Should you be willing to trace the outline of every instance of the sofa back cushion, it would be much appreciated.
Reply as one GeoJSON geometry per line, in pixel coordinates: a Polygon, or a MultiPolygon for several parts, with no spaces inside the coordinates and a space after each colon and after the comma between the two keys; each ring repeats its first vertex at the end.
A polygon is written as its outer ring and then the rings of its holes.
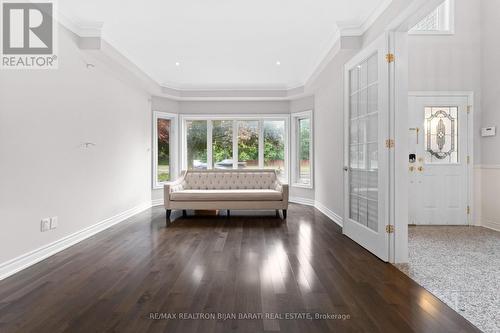
{"type": "Polygon", "coordinates": [[[274,170],[254,170],[250,171],[244,170],[226,170],[222,171],[218,170],[209,170],[205,171],[187,171],[182,185],[183,189],[190,190],[204,189],[209,190],[224,190],[253,189],[276,189],[277,179],[276,174],[274,170]]]}

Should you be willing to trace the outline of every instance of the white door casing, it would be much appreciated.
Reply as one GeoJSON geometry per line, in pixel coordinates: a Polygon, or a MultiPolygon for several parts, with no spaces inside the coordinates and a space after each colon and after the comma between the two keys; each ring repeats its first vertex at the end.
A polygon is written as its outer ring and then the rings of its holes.
{"type": "Polygon", "coordinates": [[[409,111],[409,122],[410,126],[409,141],[409,154],[415,154],[415,161],[409,164],[409,223],[420,225],[465,225],[469,224],[470,209],[469,205],[470,195],[469,173],[470,159],[470,148],[468,101],[467,96],[410,96],[409,111]]]}
{"type": "Polygon", "coordinates": [[[345,127],[344,153],[345,157],[344,193],[345,199],[343,233],[352,239],[384,261],[388,261],[389,255],[389,235],[386,231],[386,227],[389,223],[389,150],[386,146],[386,141],[389,137],[389,86],[391,62],[387,61],[386,57],[389,47],[389,35],[385,34],[365,48],[355,56],[346,64],[344,77],[345,85],[345,127]]]}

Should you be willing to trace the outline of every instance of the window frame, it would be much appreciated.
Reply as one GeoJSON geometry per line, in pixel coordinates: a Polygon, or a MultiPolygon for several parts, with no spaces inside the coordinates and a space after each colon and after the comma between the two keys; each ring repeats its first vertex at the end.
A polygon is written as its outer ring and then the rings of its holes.
{"type": "Polygon", "coordinates": [[[439,10],[442,5],[447,1],[448,1],[448,9],[445,15],[449,16],[447,17],[449,25],[448,29],[430,30],[418,30],[413,27],[408,31],[408,35],[455,35],[455,0],[445,0],[445,1],[418,22],[415,26],[419,24],[423,20],[425,19],[434,12],[439,10]]]}
{"type": "Polygon", "coordinates": [[[182,170],[187,170],[187,136],[186,121],[199,120],[207,120],[207,170],[213,170],[213,157],[212,150],[213,146],[212,133],[213,125],[212,121],[219,120],[228,120],[232,121],[233,130],[232,131],[233,154],[232,158],[233,162],[233,169],[237,169],[238,163],[238,128],[240,121],[259,121],[259,165],[258,169],[264,169],[264,121],[285,121],[284,136],[285,175],[281,178],[283,182],[289,183],[290,179],[289,138],[290,118],[289,114],[259,114],[255,115],[243,114],[222,114],[214,115],[192,114],[180,115],[180,117],[181,167],[182,170]]]}
{"type": "Polygon", "coordinates": [[[297,187],[301,188],[314,189],[314,122],[313,113],[312,109],[307,111],[297,112],[291,114],[291,120],[292,128],[291,132],[292,140],[292,187],[297,187]],[[299,131],[299,121],[304,119],[309,119],[310,125],[310,131],[309,136],[310,144],[309,148],[310,174],[310,179],[309,183],[300,182],[300,170],[299,149],[300,145],[298,141],[300,140],[299,131]]]}
{"type": "Polygon", "coordinates": [[[153,135],[152,138],[152,144],[153,148],[152,153],[152,189],[162,189],[165,183],[167,183],[175,179],[178,175],[178,135],[177,137],[178,129],[178,114],[158,111],[153,111],[152,128],[153,135]],[[170,132],[169,136],[170,156],[170,162],[169,166],[170,172],[170,181],[160,182],[159,183],[157,174],[158,170],[158,128],[157,123],[159,119],[163,119],[170,120],[170,132]]]}

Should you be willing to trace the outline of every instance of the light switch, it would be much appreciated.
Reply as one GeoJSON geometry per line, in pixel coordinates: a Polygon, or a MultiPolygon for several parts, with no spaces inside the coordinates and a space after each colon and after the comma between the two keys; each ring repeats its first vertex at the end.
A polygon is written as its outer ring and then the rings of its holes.
{"type": "Polygon", "coordinates": [[[45,218],[41,220],[41,232],[44,232],[49,230],[50,228],[50,218],[45,218]]]}
{"type": "Polygon", "coordinates": [[[58,218],[56,215],[55,217],[51,217],[50,220],[50,229],[56,229],[58,225],[58,218]]]}
{"type": "Polygon", "coordinates": [[[496,134],[496,127],[486,127],[481,129],[481,136],[484,137],[488,137],[495,136],[496,134]]]}

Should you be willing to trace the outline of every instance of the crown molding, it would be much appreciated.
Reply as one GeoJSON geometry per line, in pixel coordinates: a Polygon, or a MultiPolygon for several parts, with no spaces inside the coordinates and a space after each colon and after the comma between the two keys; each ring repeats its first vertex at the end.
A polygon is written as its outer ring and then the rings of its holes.
{"type": "Polygon", "coordinates": [[[339,29],[341,36],[362,36],[374,23],[384,12],[389,6],[393,0],[384,0],[384,2],[373,11],[366,19],[362,21],[358,20],[339,22],[337,22],[337,26],[339,29]]]}
{"type": "Polygon", "coordinates": [[[70,19],[59,12],[57,18],[60,24],[81,38],[99,38],[99,44],[94,40],[89,40],[90,45],[99,45],[99,47],[90,47],[104,52],[109,59],[115,60],[137,78],[147,89],[152,95],[179,101],[222,101],[226,100],[235,101],[266,101],[293,100],[308,96],[306,88],[324,69],[333,58],[343,49],[358,49],[361,45],[360,38],[386,9],[391,4],[392,0],[385,0],[364,22],[337,22],[337,29],[330,39],[330,44],[324,47],[324,51],[318,58],[310,73],[303,81],[286,86],[280,86],[230,87],[206,86],[202,87],[177,85],[173,83],[166,83],[162,84],[154,80],[130,60],[124,52],[116,49],[102,37],[103,22],[89,21],[78,21],[70,19]]]}
{"type": "Polygon", "coordinates": [[[97,37],[101,38],[102,36],[103,22],[95,21],[89,21],[75,20],[71,19],[64,15],[60,11],[57,14],[57,21],[62,25],[75,34],[80,37],[97,37]]]}

